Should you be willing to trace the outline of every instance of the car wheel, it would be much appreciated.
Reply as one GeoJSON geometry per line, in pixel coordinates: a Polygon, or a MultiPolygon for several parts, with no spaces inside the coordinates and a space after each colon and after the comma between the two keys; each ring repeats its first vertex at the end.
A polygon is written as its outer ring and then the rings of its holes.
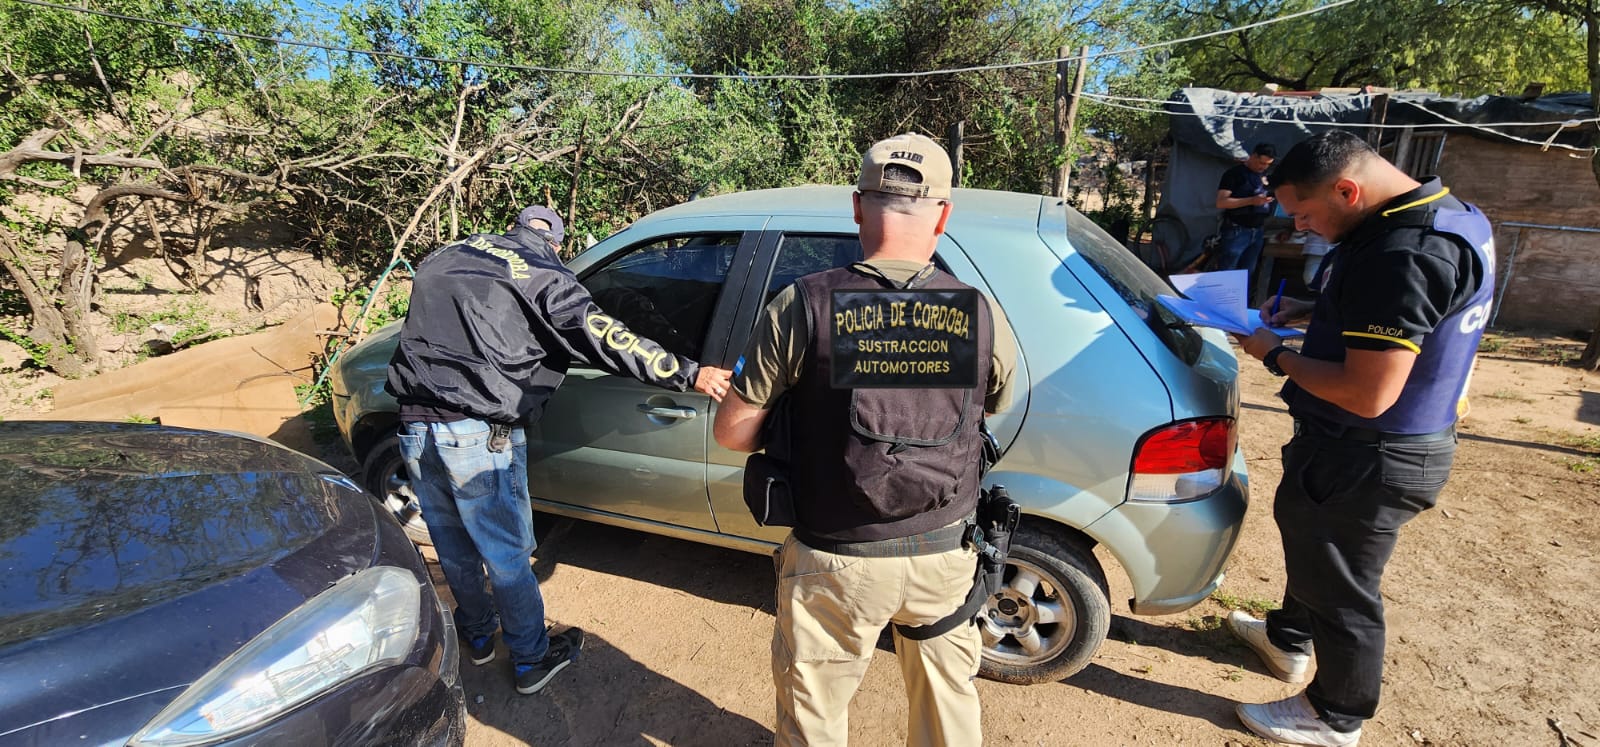
{"type": "Polygon", "coordinates": [[[404,461],[401,455],[398,434],[390,432],[369,450],[363,463],[362,484],[379,499],[401,524],[407,536],[416,544],[432,546],[432,541],[415,498],[411,491],[404,461]]]}
{"type": "Polygon", "coordinates": [[[1091,551],[1048,528],[1022,524],[1013,537],[1003,588],[985,602],[978,622],[984,645],[980,674],[986,678],[1014,684],[1036,684],[1058,681],[1077,673],[1090,662],[1108,633],[1110,621],[1109,594],[1103,572],[1091,551]]]}

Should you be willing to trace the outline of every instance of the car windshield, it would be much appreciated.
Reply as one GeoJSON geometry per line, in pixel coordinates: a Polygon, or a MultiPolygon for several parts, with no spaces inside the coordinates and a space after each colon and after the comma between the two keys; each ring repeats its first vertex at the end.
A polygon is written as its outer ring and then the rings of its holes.
{"type": "Polygon", "coordinates": [[[1197,333],[1155,300],[1157,295],[1174,293],[1172,288],[1132,253],[1077,210],[1067,209],[1066,214],[1067,233],[1073,249],[1089,263],[1107,283],[1154,332],[1171,351],[1191,366],[1199,358],[1201,339],[1197,333]]]}

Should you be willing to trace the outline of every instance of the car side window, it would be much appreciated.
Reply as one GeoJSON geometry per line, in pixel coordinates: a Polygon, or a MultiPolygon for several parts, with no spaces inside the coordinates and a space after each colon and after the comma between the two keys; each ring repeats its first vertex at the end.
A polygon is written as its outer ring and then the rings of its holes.
{"type": "MultiPolygon", "coordinates": [[[[827,235],[785,234],[781,240],[774,268],[766,290],[765,299],[768,303],[784,288],[801,276],[834,268],[843,267],[862,260],[863,250],[857,235],[827,235]]],[[[949,267],[936,256],[932,259],[940,268],[948,271],[949,267]]]]}
{"type": "Polygon", "coordinates": [[[766,298],[768,302],[780,291],[801,276],[848,265],[861,260],[863,255],[859,238],[854,235],[821,235],[785,234],[781,241],[773,271],[767,287],[766,298]]]}
{"type": "Polygon", "coordinates": [[[631,330],[664,346],[669,351],[696,360],[700,359],[714,307],[730,268],[741,237],[739,233],[686,235],[658,239],[629,249],[581,281],[604,311],[624,322],[631,330]]]}

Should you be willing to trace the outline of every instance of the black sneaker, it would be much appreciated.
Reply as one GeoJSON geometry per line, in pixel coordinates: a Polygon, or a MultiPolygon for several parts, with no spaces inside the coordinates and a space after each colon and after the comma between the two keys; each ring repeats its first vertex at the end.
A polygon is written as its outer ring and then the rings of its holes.
{"type": "Polygon", "coordinates": [[[580,628],[572,627],[559,634],[551,636],[547,653],[540,662],[532,664],[517,664],[514,668],[517,693],[526,695],[536,693],[548,683],[556,674],[578,658],[583,644],[584,633],[580,628]]]}
{"type": "Polygon", "coordinates": [[[494,635],[492,634],[477,637],[464,641],[467,645],[470,659],[474,665],[483,665],[493,660],[496,656],[494,635]]]}

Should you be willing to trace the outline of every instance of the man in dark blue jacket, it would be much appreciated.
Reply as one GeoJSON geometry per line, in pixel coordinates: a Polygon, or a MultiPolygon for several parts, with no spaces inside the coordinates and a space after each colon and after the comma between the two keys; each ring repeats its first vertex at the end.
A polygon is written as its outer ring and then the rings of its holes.
{"type": "Polygon", "coordinates": [[[433,252],[418,265],[408,312],[389,370],[387,387],[400,403],[402,454],[442,567],[456,602],[455,620],[476,665],[495,657],[494,633],[501,628],[512,659],[518,693],[533,694],[579,655],[583,631],[573,627],[552,638],[546,633],[542,595],[528,559],[535,546],[527,478],[525,424],[537,420],[575,358],[673,391],[697,390],[721,401],[731,372],[685,359],[636,334],[597,305],[556,253],[564,235],[562,219],[547,207],[525,208],[507,234],[475,234],[433,252]]]}
{"type": "Polygon", "coordinates": [[[1375,714],[1381,685],[1386,632],[1380,582],[1402,525],[1435,503],[1450,473],[1456,446],[1454,424],[1465,403],[1467,385],[1495,288],[1492,229],[1481,211],[1457,199],[1435,178],[1420,182],[1394,167],[1353,134],[1333,130],[1308,139],[1291,149],[1272,176],[1276,197],[1298,227],[1336,242],[1315,303],[1286,298],[1265,304],[1260,316],[1272,326],[1311,315],[1303,347],[1296,352],[1266,328],[1240,341],[1244,351],[1287,380],[1281,394],[1294,418],[1294,435],[1283,450],[1283,474],[1272,509],[1283,540],[1287,582],[1282,606],[1263,621],[1235,611],[1228,620],[1229,628],[1258,654],[1276,676],[1289,683],[1311,682],[1302,694],[1271,703],[1240,705],[1238,715],[1251,730],[1278,743],[1347,747],[1358,743],[1363,722],[1375,714]]]}

